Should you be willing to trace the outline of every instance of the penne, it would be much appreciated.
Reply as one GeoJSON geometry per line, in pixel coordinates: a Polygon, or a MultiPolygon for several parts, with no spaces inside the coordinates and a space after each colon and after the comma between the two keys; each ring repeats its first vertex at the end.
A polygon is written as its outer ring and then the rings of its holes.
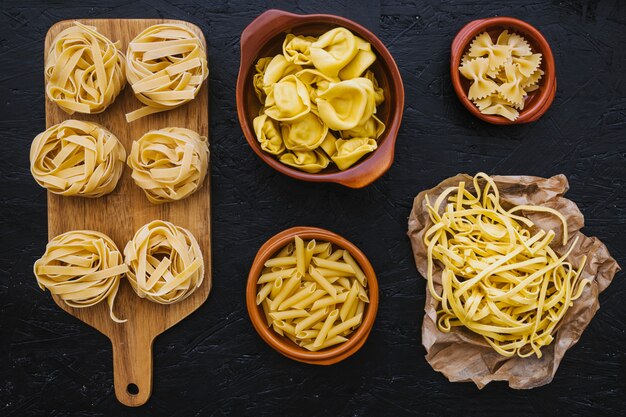
{"type": "Polygon", "coordinates": [[[350,280],[348,278],[344,277],[340,277],[336,282],[342,287],[347,290],[349,290],[351,286],[350,280]]]}
{"type": "Polygon", "coordinates": [[[357,298],[358,292],[357,282],[355,281],[350,290],[340,310],[339,315],[342,321],[346,321],[351,310],[352,306],[357,298]]]}
{"type": "Polygon", "coordinates": [[[331,305],[345,302],[348,292],[346,292],[335,296],[337,297],[328,296],[321,298],[313,303],[310,310],[317,310],[321,308],[327,307],[331,305]]]}
{"type": "Polygon", "coordinates": [[[266,267],[285,266],[295,266],[296,264],[296,257],[294,256],[290,256],[286,257],[280,257],[269,259],[269,260],[265,262],[264,266],[266,267]]]}
{"type": "Polygon", "coordinates": [[[294,252],[294,243],[295,242],[291,241],[274,256],[274,258],[278,258],[292,256],[294,252]]]}
{"type": "MultiPolygon", "coordinates": [[[[346,272],[333,270],[332,269],[322,268],[318,268],[320,267],[316,268],[322,275],[328,278],[331,277],[350,277],[355,276],[353,275],[355,274],[346,272]]],[[[318,258],[313,258],[316,259],[318,258]]]]}
{"type": "Polygon", "coordinates": [[[327,258],[325,258],[329,261],[337,261],[343,257],[343,250],[339,249],[335,251],[327,258]]]}
{"type": "Polygon", "coordinates": [[[311,351],[315,351],[323,349],[337,344],[342,343],[348,340],[347,338],[340,336],[336,336],[333,338],[328,338],[322,345],[317,347],[313,346],[313,343],[306,344],[301,347],[303,347],[311,351]]]}
{"type": "Polygon", "coordinates": [[[319,334],[319,330],[307,329],[309,330],[304,330],[296,334],[296,338],[301,339],[310,339],[315,338],[319,334]]]}
{"type": "Polygon", "coordinates": [[[342,262],[336,261],[330,261],[325,259],[317,258],[313,258],[313,262],[316,266],[336,271],[344,272],[350,274],[355,274],[355,272],[351,265],[342,262]]]}
{"type": "Polygon", "coordinates": [[[362,286],[365,287],[367,286],[367,282],[366,277],[362,270],[347,250],[343,250],[343,259],[353,270],[357,279],[362,286]]]}
{"type": "Polygon", "coordinates": [[[295,337],[296,336],[295,331],[295,327],[292,325],[288,323],[283,320],[276,320],[275,319],[274,324],[284,332],[295,337]]]}
{"type": "Polygon", "coordinates": [[[265,284],[264,284],[261,289],[257,294],[256,299],[256,304],[259,305],[265,300],[270,293],[272,288],[274,284],[273,282],[269,282],[265,284]]]}
{"type": "Polygon", "coordinates": [[[320,254],[332,249],[332,246],[330,242],[323,242],[325,243],[317,244],[316,245],[314,251],[313,249],[313,254],[316,255],[320,254]]]}
{"type": "Polygon", "coordinates": [[[320,348],[326,340],[327,335],[329,331],[332,327],[338,316],[339,312],[337,308],[329,313],[313,344],[314,348],[320,348]]]}
{"type": "Polygon", "coordinates": [[[266,320],[267,326],[270,327],[273,321],[273,320],[269,315],[270,308],[269,307],[269,302],[267,298],[266,298],[261,304],[266,320]]]}
{"type": "Polygon", "coordinates": [[[297,291],[291,296],[284,301],[279,305],[278,310],[285,310],[292,307],[297,303],[304,300],[311,295],[315,293],[317,285],[314,283],[306,286],[302,288],[297,291]]]}
{"type": "Polygon", "coordinates": [[[358,288],[358,299],[364,302],[369,303],[369,297],[365,289],[361,284],[357,282],[358,288]]]}
{"type": "Polygon", "coordinates": [[[365,301],[361,300],[359,300],[358,304],[357,302],[357,307],[355,315],[363,315],[365,306],[365,301]]]}
{"type": "Polygon", "coordinates": [[[302,317],[307,317],[311,315],[305,310],[299,310],[294,309],[290,310],[277,312],[273,312],[269,313],[271,317],[275,320],[284,320],[302,317]]]}
{"type": "Polygon", "coordinates": [[[299,237],[297,235],[294,239],[295,245],[296,263],[298,272],[303,276],[306,274],[305,259],[305,249],[303,240],[299,237]]]}
{"type": "Polygon", "coordinates": [[[296,288],[300,284],[301,280],[301,275],[296,271],[287,281],[282,287],[279,292],[270,304],[271,310],[276,311],[281,303],[291,294],[292,290],[296,288]]]}
{"type": "Polygon", "coordinates": [[[303,330],[308,329],[313,325],[323,319],[328,313],[328,309],[322,309],[316,311],[308,317],[298,322],[295,328],[297,334],[303,330]]]}
{"type": "Polygon", "coordinates": [[[309,269],[309,273],[319,286],[327,292],[330,296],[336,297],[337,291],[335,287],[322,275],[311,265],[309,269]]]}
{"type": "Polygon", "coordinates": [[[311,329],[316,330],[320,330],[323,324],[324,323],[319,322],[317,323],[312,326],[311,325],[311,329]]]}
{"type": "Polygon", "coordinates": [[[363,316],[358,314],[350,319],[335,326],[330,329],[328,333],[327,338],[332,338],[344,332],[344,331],[348,331],[354,327],[359,325],[363,316]]]}
{"type": "Polygon", "coordinates": [[[273,285],[270,292],[270,296],[273,300],[276,297],[282,288],[283,283],[283,279],[281,277],[273,282],[273,285]]]}
{"type": "Polygon", "coordinates": [[[284,269],[275,271],[261,275],[257,281],[257,284],[261,284],[269,282],[281,278],[287,278],[291,276],[295,272],[296,268],[291,268],[289,269],[284,269]]]}
{"type": "Polygon", "coordinates": [[[322,298],[327,293],[323,290],[317,289],[314,293],[309,296],[301,301],[291,306],[293,308],[297,308],[302,309],[311,306],[314,302],[320,298],[322,298]]]}

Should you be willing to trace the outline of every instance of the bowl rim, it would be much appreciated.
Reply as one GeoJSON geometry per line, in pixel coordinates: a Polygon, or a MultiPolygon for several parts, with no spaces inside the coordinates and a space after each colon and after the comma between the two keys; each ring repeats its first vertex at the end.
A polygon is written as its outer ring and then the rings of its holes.
{"type": "Polygon", "coordinates": [[[493,124],[502,125],[522,124],[536,121],[546,112],[553,102],[556,92],[556,71],[554,57],[549,44],[540,31],[529,23],[516,18],[504,16],[474,20],[468,23],[460,29],[452,42],[450,60],[450,68],[452,83],[456,94],[464,106],[475,116],[482,120],[493,124]],[[543,54],[544,83],[533,102],[531,106],[524,108],[517,119],[512,121],[500,116],[482,114],[468,97],[462,86],[458,69],[463,53],[475,36],[493,26],[509,26],[520,30],[538,46],[539,52],[543,54]]]}
{"type": "Polygon", "coordinates": [[[334,182],[353,188],[361,188],[370,184],[382,176],[392,165],[394,158],[395,144],[402,119],[404,107],[404,89],[401,74],[393,57],[381,40],[372,32],[363,26],[347,18],[329,14],[295,14],[275,9],[270,9],[260,15],[245,28],[241,36],[241,57],[236,89],[237,110],[240,126],[248,143],[254,152],[266,163],[279,172],[295,179],[312,182],[334,182]],[[282,33],[286,33],[295,26],[300,26],[311,23],[327,23],[345,27],[366,40],[372,45],[385,70],[391,91],[387,92],[387,99],[394,110],[389,117],[389,122],[383,135],[377,140],[379,144],[378,148],[368,156],[346,170],[327,173],[307,173],[279,162],[274,155],[267,154],[260,148],[252,127],[252,120],[248,120],[244,86],[253,67],[258,50],[274,37],[282,33]],[[262,28],[263,24],[272,28],[262,28]]]}
{"type": "Polygon", "coordinates": [[[339,235],[322,228],[306,226],[300,226],[287,229],[273,236],[262,245],[254,259],[248,275],[246,290],[246,307],[253,326],[261,338],[274,349],[285,356],[300,362],[328,365],[336,363],[350,356],[360,349],[370,334],[377,314],[379,299],[379,292],[377,279],[373,267],[365,255],[351,242],[339,235]],[[296,235],[306,239],[313,238],[330,242],[335,245],[348,250],[361,267],[367,279],[370,302],[366,307],[362,323],[346,342],[339,345],[315,352],[308,351],[302,348],[293,346],[287,338],[278,334],[267,326],[260,306],[256,305],[257,281],[266,260],[292,240],[296,235]]]}

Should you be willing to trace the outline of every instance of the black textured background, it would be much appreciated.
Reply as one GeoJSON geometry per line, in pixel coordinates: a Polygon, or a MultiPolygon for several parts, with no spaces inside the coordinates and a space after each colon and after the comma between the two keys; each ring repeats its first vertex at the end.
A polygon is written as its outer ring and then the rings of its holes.
{"type": "Polygon", "coordinates": [[[626,1],[505,1],[467,0],[454,2],[393,0],[326,1],[125,0],[25,1],[2,0],[0,10],[0,232],[0,416],[58,416],[333,415],[521,416],[586,415],[626,415],[626,283],[621,272],[601,298],[601,309],[577,345],[567,354],[552,384],[529,391],[514,391],[497,382],[479,392],[471,383],[451,384],[426,363],[420,336],[426,282],[416,272],[405,232],[413,195],[459,172],[550,176],[565,172],[572,188],[567,196],[577,202],[586,218],[585,233],[602,238],[620,264],[626,265],[626,76],[626,1]],[[136,410],[118,404],[113,393],[110,345],[105,337],[62,311],[37,286],[30,268],[46,245],[46,194],[29,176],[28,151],[32,138],[44,128],[43,42],[47,29],[58,20],[83,17],[174,18],[191,21],[203,28],[209,45],[213,214],[214,289],[207,302],[185,321],[156,339],[154,350],[154,390],[150,402],[136,410]],[[252,19],[270,6],[302,13],[334,13],[354,19],[374,31],[386,44],[400,67],[406,88],[406,108],[393,167],[384,177],[363,190],[352,190],[334,185],[297,182],[271,170],[249,149],[237,122],[234,93],[239,60],[239,34],[252,19]],[[380,310],[372,334],[363,348],[353,357],[333,367],[318,367],[296,363],[277,354],[255,334],[244,307],[244,288],[248,268],[259,246],[272,235],[293,225],[315,225],[335,231],[356,243],[371,259],[381,286],[380,310]],[[467,112],[454,95],[449,78],[449,47],[456,32],[469,20],[496,15],[512,15],[538,27],[551,44],[557,64],[558,90],[555,102],[544,117],[531,125],[499,127],[482,123],[467,112]]]}

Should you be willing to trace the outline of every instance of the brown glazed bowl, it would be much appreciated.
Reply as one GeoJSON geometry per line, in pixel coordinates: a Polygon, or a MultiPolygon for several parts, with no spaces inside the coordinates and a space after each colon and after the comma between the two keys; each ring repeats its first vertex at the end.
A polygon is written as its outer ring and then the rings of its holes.
{"type": "Polygon", "coordinates": [[[477,117],[487,122],[500,125],[521,124],[535,121],[541,117],[551,105],[556,93],[556,74],[554,58],[549,44],[540,32],[533,26],[523,21],[510,17],[495,17],[471,21],[461,29],[453,40],[451,48],[451,64],[450,68],[452,81],[456,94],[466,108],[477,117]],[[470,81],[462,77],[458,69],[463,55],[468,49],[473,39],[482,32],[487,31],[494,40],[505,29],[523,36],[529,43],[534,53],[542,53],[541,69],[546,73],[539,82],[539,88],[529,93],[525,101],[524,108],[516,120],[512,121],[500,116],[482,114],[474,104],[467,96],[470,85],[470,81]]]}
{"type": "Polygon", "coordinates": [[[370,263],[363,253],[354,245],[343,237],[324,229],[313,227],[295,227],[286,230],[270,238],[259,250],[254,260],[249,273],[246,290],[246,305],[252,324],[262,339],[278,352],[291,359],[306,363],[320,365],[331,365],[341,361],[352,355],[362,347],[370,333],[377,313],[379,296],[376,275],[370,263]],[[287,338],[278,334],[268,327],[261,306],[256,305],[257,283],[265,262],[278,251],[293,240],[296,235],[304,239],[313,239],[330,242],[334,245],[347,250],[353,257],[365,273],[367,280],[370,303],[365,306],[363,321],[354,333],[350,335],[347,342],[316,352],[309,351],[297,345],[287,338]]]}
{"type": "Polygon", "coordinates": [[[390,167],[393,161],[395,144],[403,113],[404,99],[404,90],[399,70],[392,56],[383,44],[373,33],[362,26],[348,19],[338,16],[321,14],[299,15],[272,9],[263,13],[248,25],[241,35],[241,58],[236,90],[238,116],[243,133],[254,152],[269,165],[280,172],[296,179],[315,182],[334,182],[353,188],[359,188],[369,185],[385,173],[390,167]],[[274,156],[262,151],[254,133],[252,122],[259,113],[261,106],[255,94],[253,84],[254,67],[259,58],[282,53],[282,45],[286,34],[290,33],[317,36],[337,26],[345,27],[371,44],[379,59],[370,67],[385,92],[385,102],[378,107],[377,116],[386,124],[386,130],[378,140],[378,148],[348,169],[340,171],[334,166],[314,174],[304,172],[281,163],[274,156]]]}

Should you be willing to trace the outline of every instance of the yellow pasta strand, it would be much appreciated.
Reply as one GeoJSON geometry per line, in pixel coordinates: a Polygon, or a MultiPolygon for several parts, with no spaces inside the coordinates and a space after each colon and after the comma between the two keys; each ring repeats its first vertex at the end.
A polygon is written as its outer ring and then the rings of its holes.
{"type": "Polygon", "coordinates": [[[507,357],[515,355],[526,357],[531,355],[542,356],[541,348],[551,343],[561,319],[589,282],[579,277],[587,259],[580,260],[578,270],[567,259],[577,241],[576,237],[564,255],[558,256],[549,245],[556,234],[552,231],[531,232],[534,225],[528,218],[513,214],[517,212],[541,212],[553,215],[561,220],[563,227],[563,245],[568,244],[567,224],[562,214],[551,208],[540,206],[518,206],[507,209],[501,205],[498,189],[493,179],[481,172],[473,178],[474,194],[462,182],[444,191],[432,205],[426,196],[430,218],[433,224],[423,236],[428,255],[428,287],[431,295],[441,303],[437,315],[437,326],[443,332],[448,332],[454,327],[462,326],[482,336],[496,352],[507,357]],[[441,289],[437,290],[433,282],[433,271],[435,261],[442,267],[441,289]]]}

